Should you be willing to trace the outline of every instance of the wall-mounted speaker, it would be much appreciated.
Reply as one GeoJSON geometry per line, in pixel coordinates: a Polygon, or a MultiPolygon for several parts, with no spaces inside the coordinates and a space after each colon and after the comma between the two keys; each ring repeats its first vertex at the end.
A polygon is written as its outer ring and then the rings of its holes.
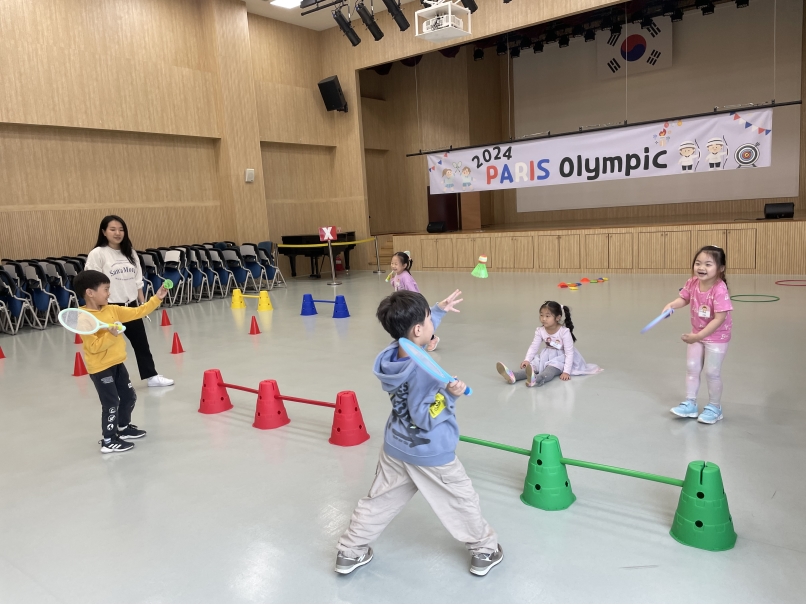
{"type": "Polygon", "coordinates": [[[337,76],[336,75],[321,80],[318,84],[319,89],[328,112],[329,111],[338,111],[347,112],[348,110],[346,101],[337,76]]]}
{"type": "Polygon", "coordinates": [[[776,219],[793,218],[794,214],[794,203],[771,203],[769,204],[765,204],[764,209],[764,219],[776,219]]]}
{"type": "Polygon", "coordinates": [[[442,233],[446,231],[446,223],[443,221],[434,221],[428,223],[427,230],[428,233],[442,233]]]}

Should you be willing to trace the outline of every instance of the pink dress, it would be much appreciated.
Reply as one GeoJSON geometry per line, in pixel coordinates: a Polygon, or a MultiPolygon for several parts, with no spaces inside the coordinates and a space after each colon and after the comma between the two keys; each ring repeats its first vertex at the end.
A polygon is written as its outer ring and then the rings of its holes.
{"type": "Polygon", "coordinates": [[[403,271],[400,275],[396,275],[391,279],[391,283],[395,291],[404,290],[416,292],[420,293],[416,282],[408,271],[403,271]]]}
{"type": "Polygon", "coordinates": [[[593,364],[587,364],[579,352],[575,350],[573,339],[570,330],[563,326],[554,334],[548,334],[545,328],[541,326],[536,330],[534,339],[524,359],[530,362],[535,372],[540,373],[548,366],[552,366],[570,375],[598,374],[602,369],[593,364]]]}
{"type": "Polygon", "coordinates": [[[689,302],[691,318],[692,332],[696,334],[703,330],[714,318],[716,312],[726,312],[727,316],[719,328],[710,335],[702,340],[702,342],[718,343],[728,343],[731,337],[732,323],[731,311],[733,310],[729,292],[725,282],[720,279],[708,290],[704,292],[699,291],[699,278],[692,277],[687,282],[679,294],[681,298],[689,302]]]}

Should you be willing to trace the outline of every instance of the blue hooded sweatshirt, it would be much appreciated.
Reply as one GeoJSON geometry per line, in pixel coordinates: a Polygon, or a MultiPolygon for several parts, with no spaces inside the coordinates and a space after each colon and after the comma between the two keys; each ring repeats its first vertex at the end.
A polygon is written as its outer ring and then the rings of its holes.
{"type": "MultiPolygon", "coordinates": [[[[410,464],[421,466],[438,466],[450,463],[454,460],[459,431],[455,415],[456,398],[445,389],[444,383],[437,380],[416,364],[408,357],[398,358],[399,343],[395,340],[376,357],[374,371],[391,400],[392,411],[386,425],[384,444],[384,450],[389,456],[410,464]]],[[[430,311],[435,330],[446,312],[435,305],[430,311]]]]}

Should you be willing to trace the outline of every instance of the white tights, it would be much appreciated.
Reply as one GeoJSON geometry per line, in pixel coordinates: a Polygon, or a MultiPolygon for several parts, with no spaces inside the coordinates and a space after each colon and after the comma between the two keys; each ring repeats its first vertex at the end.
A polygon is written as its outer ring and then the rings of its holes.
{"type": "Polygon", "coordinates": [[[687,399],[696,401],[700,383],[700,374],[704,368],[709,394],[709,403],[720,406],[723,387],[721,376],[721,367],[728,349],[728,343],[697,342],[692,344],[688,344],[687,353],[687,375],[686,379],[687,399]]]}

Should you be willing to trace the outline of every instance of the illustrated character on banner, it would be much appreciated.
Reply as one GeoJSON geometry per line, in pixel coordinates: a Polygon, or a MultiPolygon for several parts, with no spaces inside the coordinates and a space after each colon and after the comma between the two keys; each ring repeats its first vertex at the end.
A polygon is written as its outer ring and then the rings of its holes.
{"type": "Polygon", "coordinates": [[[700,152],[696,140],[694,141],[686,141],[680,144],[679,151],[681,157],[678,162],[681,166],[684,173],[688,171],[695,171],[700,159],[700,152]]]}
{"type": "Polygon", "coordinates": [[[723,157],[727,157],[729,152],[726,141],[723,137],[713,137],[706,144],[709,154],[705,157],[709,165],[709,171],[724,169],[723,161],[723,157]]]}
{"type": "Polygon", "coordinates": [[[462,190],[467,191],[471,190],[472,186],[472,181],[471,170],[469,166],[465,166],[461,168],[462,186],[462,190]]]}
{"type": "Polygon", "coordinates": [[[450,192],[454,189],[453,174],[453,168],[444,168],[442,171],[442,175],[444,187],[445,191],[450,192]]]}

